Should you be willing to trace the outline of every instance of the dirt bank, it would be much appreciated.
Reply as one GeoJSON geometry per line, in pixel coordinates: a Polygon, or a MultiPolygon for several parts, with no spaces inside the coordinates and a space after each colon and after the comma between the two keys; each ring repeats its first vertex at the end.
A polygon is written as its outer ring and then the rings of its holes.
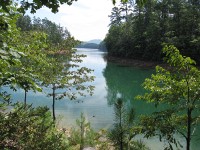
{"type": "Polygon", "coordinates": [[[142,68],[154,68],[158,65],[163,66],[165,66],[165,64],[161,62],[151,61],[146,60],[148,61],[146,61],[134,59],[125,58],[115,57],[110,56],[106,56],[103,58],[109,62],[117,63],[117,64],[126,66],[130,66],[142,68]]]}

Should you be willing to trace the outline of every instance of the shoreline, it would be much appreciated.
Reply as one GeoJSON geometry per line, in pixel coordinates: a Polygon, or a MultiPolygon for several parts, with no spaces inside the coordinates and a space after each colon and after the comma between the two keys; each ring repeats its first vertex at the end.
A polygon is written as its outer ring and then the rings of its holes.
{"type": "MultiPolygon", "coordinates": [[[[128,58],[118,57],[105,55],[104,58],[107,62],[113,63],[117,63],[115,64],[122,66],[135,67],[145,69],[155,69],[156,66],[158,66],[162,67],[166,69],[168,68],[168,69],[172,67],[173,66],[169,66],[167,63],[163,62],[155,61],[145,60],[141,60],[132,58],[128,58]]],[[[200,70],[200,64],[194,64],[192,65],[200,70]]]]}
{"type": "Polygon", "coordinates": [[[117,57],[111,56],[106,55],[105,57],[104,55],[104,59],[108,61],[107,62],[115,63],[119,65],[126,66],[137,67],[147,69],[153,69],[158,65],[164,67],[162,66],[166,66],[166,64],[162,62],[143,60],[136,59],[126,58],[117,57]]]}

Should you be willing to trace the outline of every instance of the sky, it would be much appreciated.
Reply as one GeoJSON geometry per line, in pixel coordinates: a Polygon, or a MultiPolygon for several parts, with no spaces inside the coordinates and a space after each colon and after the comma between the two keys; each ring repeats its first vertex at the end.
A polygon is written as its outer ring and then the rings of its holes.
{"type": "Polygon", "coordinates": [[[108,16],[111,14],[111,11],[114,6],[112,3],[112,0],[79,0],[76,2],[72,2],[74,3],[70,6],[66,5],[68,4],[61,5],[60,9],[59,7],[59,12],[55,14],[51,12],[48,8],[44,7],[39,10],[34,14],[32,15],[28,14],[28,15],[33,16],[33,15],[42,19],[46,17],[53,22],[54,22],[61,25],[62,26],[67,28],[71,34],[73,36],[77,39],[81,41],[88,41],[94,39],[99,39],[103,40],[108,32],[110,20],[108,16]]]}

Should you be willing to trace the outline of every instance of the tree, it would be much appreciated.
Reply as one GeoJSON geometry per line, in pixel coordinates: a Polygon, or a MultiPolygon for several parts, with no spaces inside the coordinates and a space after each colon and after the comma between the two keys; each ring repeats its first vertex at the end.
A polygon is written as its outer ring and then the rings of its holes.
{"type": "Polygon", "coordinates": [[[21,30],[24,31],[30,31],[32,28],[32,21],[30,17],[31,16],[25,15],[27,16],[20,16],[17,21],[16,24],[18,28],[19,26],[21,30]]]}
{"type": "Polygon", "coordinates": [[[45,50],[49,57],[47,64],[49,64],[45,69],[41,76],[43,76],[42,83],[44,85],[52,88],[52,93],[49,93],[48,96],[52,96],[53,103],[52,106],[53,120],[57,119],[56,118],[55,113],[55,100],[59,100],[67,97],[71,100],[77,99],[77,95],[84,96],[88,93],[91,95],[94,87],[88,84],[88,82],[92,82],[94,80],[94,76],[89,75],[92,71],[91,69],[84,67],[78,66],[82,61],[81,59],[87,56],[83,55],[76,54],[76,51],[72,48],[76,46],[79,42],[72,37],[67,29],[60,26],[52,22],[46,18],[41,21],[43,22],[36,24],[40,24],[36,30],[40,30],[42,28],[47,35],[47,43],[48,47],[45,50]]]}
{"type": "MultiPolygon", "coordinates": [[[[31,69],[32,66],[28,68],[24,66],[24,60],[30,59],[31,61],[30,55],[26,56],[28,55],[30,49],[27,49],[27,53],[25,53],[24,48],[28,48],[27,42],[26,44],[22,44],[20,32],[17,28],[16,25],[16,21],[18,17],[18,15],[9,14],[1,9],[0,10],[2,14],[0,17],[3,24],[3,22],[5,22],[10,25],[7,27],[5,23],[6,28],[2,27],[1,29],[0,36],[1,43],[0,41],[0,52],[1,56],[0,63],[0,72],[1,70],[0,79],[0,87],[5,86],[9,86],[11,89],[16,90],[17,86],[20,87],[24,87],[28,85],[29,86],[28,90],[32,89],[39,90],[38,86],[35,81],[35,75],[31,69]]],[[[11,6],[10,7],[9,9],[12,9],[13,12],[16,12],[16,8],[11,6]]],[[[33,46],[37,47],[40,42],[33,46]]]]}
{"type": "MultiPolygon", "coordinates": [[[[71,38],[73,38],[70,33],[67,29],[67,28],[62,27],[54,22],[51,21],[46,18],[42,19],[34,17],[32,21],[29,16],[21,16],[17,21],[17,27],[18,27],[23,31],[33,31],[45,33],[47,35],[46,40],[46,41],[51,49],[52,50],[53,48],[51,47],[58,47],[58,45],[61,50],[64,49],[66,49],[66,45],[67,46],[69,47],[69,49],[75,45],[70,45],[71,47],[70,47],[69,46],[70,37],[71,38]],[[68,42],[68,45],[65,44],[68,42]]],[[[71,39],[71,41],[75,43],[76,40],[75,39],[71,39]]]]}
{"type": "MultiPolygon", "coordinates": [[[[38,87],[38,83],[53,84],[53,94],[57,88],[67,88],[69,93],[63,92],[63,95],[59,94],[59,98],[63,97],[67,95],[72,99],[75,99],[74,89],[78,90],[80,95],[85,95],[84,90],[88,91],[91,95],[93,87],[89,85],[82,85],[82,83],[93,80],[93,78],[86,75],[92,71],[90,69],[83,67],[78,68],[79,66],[75,64],[72,64],[72,62],[78,63],[81,62],[81,56],[77,55],[71,50],[78,41],[75,40],[65,28],[65,30],[61,27],[52,22],[47,20],[48,19],[43,20],[43,24],[37,19],[34,24],[38,27],[36,29],[34,25],[31,32],[28,28],[23,28],[21,33],[16,27],[16,19],[19,15],[13,15],[13,20],[3,16],[1,16],[6,22],[10,24],[9,30],[6,29],[1,32],[1,38],[3,43],[1,53],[1,73],[2,71],[1,77],[2,79],[1,86],[5,85],[9,85],[13,90],[17,90],[17,86],[25,90],[25,97],[24,101],[26,106],[26,97],[28,90],[41,91],[41,88],[38,87]],[[53,55],[60,52],[60,50],[65,50],[65,56],[67,56],[67,62],[63,63],[64,59],[62,56],[58,57],[46,56],[51,52],[47,50],[53,50],[53,55]],[[43,28],[46,32],[48,37],[48,41],[46,38],[45,33],[37,31],[43,28]],[[77,68],[77,70],[69,71],[70,67],[77,68]],[[51,38],[53,34],[57,36],[56,40],[51,38]],[[48,73],[49,78],[46,78],[48,73]],[[15,47],[15,50],[11,49],[15,47]],[[71,86],[72,89],[68,88],[71,86]],[[50,83],[49,81],[53,81],[50,83]],[[69,94],[71,91],[71,95],[69,94]]],[[[28,17],[20,18],[21,22],[26,22],[28,17]]],[[[54,94],[53,99],[55,100],[56,94],[54,94]]],[[[9,13],[7,13],[2,10],[2,12],[9,15],[9,13]]],[[[54,118],[55,120],[55,113],[53,108],[54,118]]],[[[23,26],[18,23],[21,27],[23,26]]]]}
{"type": "MultiPolygon", "coordinates": [[[[147,1],[148,0],[136,0],[135,2],[139,5],[141,6],[145,4],[147,1]]],[[[123,3],[128,3],[130,1],[132,2],[132,0],[121,0],[119,1],[123,3]]],[[[112,0],[113,4],[117,3],[116,2],[116,0],[112,0]]]]}
{"type": "Polygon", "coordinates": [[[55,114],[55,100],[60,100],[64,98],[64,97],[68,97],[71,101],[72,100],[76,99],[78,95],[81,96],[85,96],[88,92],[91,96],[93,94],[94,86],[88,84],[88,83],[93,81],[94,80],[94,76],[92,76],[88,75],[92,72],[92,70],[85,67],[82,67],[77,64],[82,62],[81,58],[86,56],[84,55],[80,55],[75,53],[75,51],[71,49],[72,50],[65,50],[63,54],[58,54],[54,53],[50,56],[52,57],[49,61],[49,65],[45,70],[43,76],[43,85],[49,87],[49,85],[52,89],[52,93],[49,93],[48,96],[52,96],[53,100],[52,108],[53,112],[53,117],[54,121],[56,119],[55,114]]]}
{"type": "Polygon", "coordinates": [[[121,150],[126,149],[130,150],[130,142],[135,135],[135,132],[133,135],[130,131],[132,127],[134,122],[135,114],[134,110],[132,107],[130,110],[126,109],[124,104],[123,100],[119,98],[116,102],[114,106],[115,120],[114,128],[109,131],[108,135],[109,139],[113,142],[116,147],[121,150]]]}
{"type": "Polygon", "coordinates": [[[83,150],[84,149],[86,136],[88,135],[88,133],[84,133],[89,131],[90,132],[94,132],[95,131],[91,130],[90,123],[86,121],[86,119],[83,114],[82,112],[81,115],[80,119],[77,119],[76,122],[77,126],[78,125],[80,132],[80,136],[79,134],[80,138],[80,150],[83,150]]]}
{"type": "Polygon", "coordinates": [[[118,7],[113,7],[112,10],[111,15],[109,15],[110,19],[110,23],[111,21],[110,25],[120,25],[121,23],[121,16],[120,11],[118,7]]]}
{"type": "MultiPolygon", "coordinates": [[[[16,1],[20,3],[20,8],[19,6],[18,11],[23,12],[21,13],[25,13],[26,10],[30,9],[31,11],[31,13],[35,13],[36,11],[37,10],[43,7],[44,6],[45,6],[50,9],[51,9],[51,11],[55,13],[58,12],[58,8],[59,8],[61,4],[68,3],[66,4],[71,5],[74,1],[78,1],[76,0],[49,0],[51,1],[45,0],[41,0],[29,2],[24,0],[18,0],[16,1]]],[[[4,10],[8,12],[9,10],[9,6],[12,2],[12,0],[6,0],[8,1],[0,0],[1,5],[3,9],[4,10]]]]}
{"type": "Polygon", "coordinates": [[[39,91],[37,92],[42,92],[42,89],[39,84],[42,80],[42,73],[48,64],[47,65],[47,60],[48,58],[46,53],[44,53],[44,49],[47,47],[46,42],[46,34],[42,32],[28,31],[30,32],[21,32],[19,36],[16,40],[15,43],[15,47],[25,54],[25,56],[20,59],[23,67],[21,68],[17,67],[13,67],[13,69],[17,72],[21,72],[25,75],[20,80],[20,85],[17,86],[25,91],[25,93],[24,103],[26,107],[26,100],[27,94],[29,90],[33,90],[34,92],[39,91]],[[33,80],[28,80],[28,78],[30,78],[33,80]],[[33,85],[34,82],[34,87],[33,85]]]}
{"type": "MultiPolygon", "coordinates": [[[[42,91],[42,89],[40,88],[38,83],[41,82],[41,75],[43,71],[43,69],[47,64],[47,58],[48,60],[46,53],[44,53],[44,49],[47,47],[46,42],[46,34],[42,32],[40,32],[32,31],[32,26],[31,21],[29,16],[21,17],[23,16],[18,15],[14,14],[16,15],[11,15],[13,19],[12,18],[12,23],[8,22],[11,20],[7,18],[8,19],[7,23],[10,23],[9,30],[4,30],[4,32],[2,32],[2,38],[4,45],[7,45],[7,49],[3,49],[4,53],[4,55],[2,52],[2,57],[4,57],[5,59],[6,51],[14,54],[14,53],[10,51],[16,51],[15,58],[17,55],[17,60],[18,62],[16,66],[14,63],[7,67],[7,71],[8,71],[14,75],[11,75],[13,82],[6,82],[4,81],[3,85],[7,85],[11,88],[16,91],[18,88],[22,88],[25,92],[25,94],[24,103],[26,107],[27,92],[30,90],[37,91],[42,91]],[[21,30],[18,30],[17,26],[21,28],[21,30]]],[[[6,16],[7,14],[9,17],[9,13],[3,12],[2,14],[6,16]]],[[[17,11],[16,10],[13,6],[13,12],[17,11]]],[[[6,76],[4,76],[4,80],[6,80],[6,76]]]]}
{"type": "MultiPolygon", "coordinates": [[[[48,0],[50,1],[46,0],[39,0],[30,2],[23,0],[17,0],[17,2],[19,2],[21,4],[19,8],[18,7],[19,12],[25,13],[26,10],[30,9],[31,11],[31,13],[35,13],[36,11],[37,10],[43,7],[44,6],[45,6],[50,9],[54,13],[58,12],[58,10],[60,6],[61,5],[65,3],[68,5],[72,5],[72,3],[78,1],[76,0],[48,0]]],[[[0,3],[3,10],[9,12],[9,7],[12,2],[12,0],[8,0],[4,1],[5,0],[0,0],[0,3]]],[[[139,5],[143,5],[146,1],[147,0],[138,0],[135,2],[139,5]]],[[[128,2],[128,0],[119,0],[124,3],[128,2]]],[[[115,4],[116,2],[116,0],[112,0],[112,3],[115,4]]]]}
{"type": "Polygon", "coordinates": [[[162,47],[162,43],[166,43],[174,45],[180,50],[182,55],[188,56],[195,60],[199,64],[199,38],[199,34],[200,32],[199,27],[200,17],[198,17],[200,14],[198,2],[182,0],[164,0],[158,1],[148,0],[142,7],[138,5],[134,5],[127,3],[114,7],[110,15],[111,25],[107,35],[106,34],[105,42],[110,56],[118,57],[131,58],[145,60],[162,61],[163,56],[161,51],[162,47]],[[116,28],[117,33],[115,32],[114,28],[116,28]],[[128,16],[124,14],[128,14],[128,16]]]}
{"type": "Polygon", "coordinates": [[[167,46],[167,44],[163,49],[163,51],[166,55],[165,60],[169,66],[164,68],[157,66],[156,69],[156,74],[151,75],[151,78],[147,78],[143,84],[143,87],[149,92],[137,97],[140,99],[155,103],[155,106],[165,105],[165,107],[159,108],[150,116],[143,116],[141,120],[141,124],[145,135],[147,137],[158,135],[160,140],[165,139],[169,144],[168,149],[173,149],[171,144],[175,144],[177,146],[181,146],[180,144],[174,136],[176,134],[180,134],[185,138],[186,142],[186,150],[190,150],[190,145],[192,136],[195,132],[195,128],[199,122],[199,116],[198,112],[200,97],[200,90],[199,86],[200,82],[200,72],[196,66],[195,68],[195,61],[187,57],[181,55],[177,48],[171,45],[167,46]]]}
{"type": "MultiPolygon", "coordinates": [[[[94,147],[98,149],[104,150],[109,149],[109,145],[110,146],[107,140],[100,140],[103,136],[105,139],[106,132],[103,128],[100,132],[95,132],[93,128],[91,126],[89,121],[88,123],[87,119],[90,119],[85,117],[83,113],[81,113],[80,118],[76,120],[76,127],[73,127],[70,131],[70,137],[68,138],[70,147],[72,149],[81,149],[79,150],[87,149],[91,149],[87,147],[91,146],[89,147],[94,147]]],[[[91,116],[94,117],[96,116],[91,116]]]]}

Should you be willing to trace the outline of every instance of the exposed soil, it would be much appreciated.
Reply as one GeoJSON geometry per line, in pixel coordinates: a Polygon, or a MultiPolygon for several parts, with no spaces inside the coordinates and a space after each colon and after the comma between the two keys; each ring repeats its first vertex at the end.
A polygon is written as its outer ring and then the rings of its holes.
{"type": "Polygon", "coordinates": [[[167,65],[161,62],[152,61],[144,60],[146,61],[140,60],[127,58],[123,58],[110,56],[106,56],[103,58],[109,62],[117,63],[118,64],[124,66],[130,66],[142,68],[148,68],[146,69],[155,68],[158,64],[159,66],[163,66],[167,65]]]}

